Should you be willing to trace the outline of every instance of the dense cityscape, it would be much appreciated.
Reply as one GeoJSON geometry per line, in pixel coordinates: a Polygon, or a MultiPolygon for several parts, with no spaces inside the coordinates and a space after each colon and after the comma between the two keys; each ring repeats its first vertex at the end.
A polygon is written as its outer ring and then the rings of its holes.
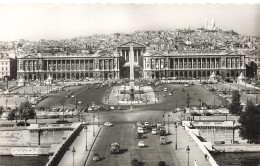
{"type": "Polygon", "coordinates": [[[144,165],[176,165],[180,166],[235,165],[255,166],[259,165],[260,134],[258,129],[259,125],[259,103],[260,85],[258,80],[260,75],[260,36],[246,36],[232,30],[222,30],[213,19],[206,19],[203,27],[171,30],[142,30],[131,33],[96,34],[88,36],[81,36],[68,39],[30,41],[26,39],[15,41],[0,41],[0,50],[0,165],[37,165],[41,166],[94,165],[129,165],[133,166],[144,165]]]}

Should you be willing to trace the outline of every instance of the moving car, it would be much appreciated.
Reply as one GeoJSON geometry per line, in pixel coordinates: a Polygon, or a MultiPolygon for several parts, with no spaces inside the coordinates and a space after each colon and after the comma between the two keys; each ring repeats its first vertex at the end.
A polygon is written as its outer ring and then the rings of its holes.
{"type": "Polygon", "coordinates": [[[140,158],[132,158],[131,162],[131,166],[139,166],[139,162],[140,164],[139,159],[140,158]]]}
{"type": "Polygon", "coordinates": [[[111,143],[110,146],[110,153],[112,154],[116,154],[120,153],[120,144],[117,142],[113,143],[111,143]]]}
{"type": "Polygon", "coordinates": [[[166,163],[163,161],[159,161],[158,166],[166,166],[166,163]]]}
{"type": "Polygon", "coordinates": [[[144,141],[139,141],[138,146],[139,147],[145,147],[145,145],[144,141]]]}
{"type": "Polygon", "coordinates": [[[152,134],[155,135],[157,134],[157,129],[155,128],[153,129],[152,130],[152,134]]]}
{"type": "Polygon", "coordinates": [[[94,163],[95,161],[99,161],[100,159],[99,154],[98,153],[94,153],[93,158],[94,163]]]}
{"type": "Polygon", "coordinates": [[[138,133],[142,133],[143,134],[144,133],[144,129],[142,127],[138,127],[137,132],[138,133]]]}
{"type": "Polygon", "coordinates": [[[137,139],[143,139],[144,137],[142,133],[138,133],[137,135],[137,139]]]}
{"type": "Polygon", "coordinates": [[[114,125],[110,122],[105,122],[104,125],[110,127],[114,125]]]}

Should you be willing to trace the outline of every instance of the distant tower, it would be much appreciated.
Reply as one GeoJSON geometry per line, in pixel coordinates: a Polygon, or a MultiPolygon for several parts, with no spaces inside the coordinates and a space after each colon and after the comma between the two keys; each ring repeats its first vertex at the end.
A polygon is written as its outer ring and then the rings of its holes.
{"type": "Polygon", "coordinates": [[[211,24],[211,28],[214,29],[215,29],[215,21],[212,17],[211,24]]]}
{"type": "Polygon", "coordinates": [[[207,29],[208,29],[208,19],[206,17],[204,28],[207,29]]]}

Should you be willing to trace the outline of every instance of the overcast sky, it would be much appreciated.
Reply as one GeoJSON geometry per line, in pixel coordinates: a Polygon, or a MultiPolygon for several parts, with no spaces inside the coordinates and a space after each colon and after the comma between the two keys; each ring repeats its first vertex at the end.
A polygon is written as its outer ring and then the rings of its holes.
{"type": "Polygon", "coordinates": [[[206,18],[210,21],[213,17],[218,27],[224,30],[234,30],[243,35],[256,36],[260,36],[260,4],[254,5],[246,5],[242,4],[236,5],[198,5],[177,5],[158,5],[116,4],[105,5],[97,4],[62,4],[36,4],[32,5],[26,4],[2,4],[0,7],[0,40],[18,40],[22,38],[31,40],[48,39],[52,39],[57,40],[67,38],[72,38],[78,36],[120,32],[129,33],[138,30],[172,30],[178,28],[198,28],[203,26],[206,18]]]}

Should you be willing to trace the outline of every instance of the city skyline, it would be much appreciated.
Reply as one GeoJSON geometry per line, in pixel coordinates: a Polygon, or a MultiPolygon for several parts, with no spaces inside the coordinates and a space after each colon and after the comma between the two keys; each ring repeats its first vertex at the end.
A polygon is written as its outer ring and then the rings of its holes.
{"type": "Polygon", "coordinates": [[[233,5],[229,4],[221,5],[206,4],[202,5],[198,4],[187,5],[173,4],[113,4],[106,5],[98,4],[2,4],[0,7],[0,21],[1,25],[0,38],[1,41],[9,41],[23,39],[36,41],[40,39],[55,40],[66,39],[81,36],[86,36],[96,34],[129,33],[139,30],[172,30],[186,28],[200,28],[204,26],[206,17],[210,22],[213,18],[217,26],[223,31],[233,30],[242,35],[249,36],[260,36],[260,23],[256,20],[260,20],[260,4],[251,5],[247,4],[233,5]]]}

